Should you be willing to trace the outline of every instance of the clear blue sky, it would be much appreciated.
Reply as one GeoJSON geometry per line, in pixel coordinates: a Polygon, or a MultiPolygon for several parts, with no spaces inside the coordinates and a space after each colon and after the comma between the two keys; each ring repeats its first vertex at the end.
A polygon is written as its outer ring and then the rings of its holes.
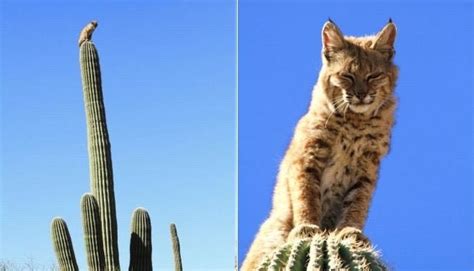
{"type": "Polygon", "coordinates": [[[474,158],[474,110],[473,67],[474,11],[472,3],[452,1],[441,3],[402,1],[378,4],[369,0],[355,4],[345,3],[284,2],[272,3],[241,0],[239,6],[239,262],[243,258],[259,226],[267,216],[277,169],[292,135],[297,120],[306,112],[312,87],[320,70],[321,28],[328,17],[332,18],[347,35],[363,35],[378,32],[391,16],[398,27],[396,63],[401,67],[397,90],[399,102],[391,152],[382,162],[378,188],[375,194],[365,232],[382,252],[386,261],[396,270],[471,270],[474,266],[474,206],[473,202],[474,158]]]}
{"type": "Polygon", "coordinates": [[[147,208],[151,216],[153,229],[153,257],[155,270],[172,270],[172,260],[169,223],[176,222],[181,241],[183,264],[186,270],[233,270],[235,249],[236,95],[236,3],[167,1],[156,4],[141,0],[139,4],[124,1],[108,2],[44,2],[40,3],[11,1],[2,3],[1,29],[2,37],[1,60],[2,118],[1,237],[0,258],[20,262],[31,256],[39,264],[49,265],[55,260],[50,238],[50,221],[55,216],[62,216],[68,223],[79,265],[84,269],[86,263],[80,217],[80,198],[89,188],[85,117],[79,66],[78,35],[83,26],[93,18],[100,22],[93,38],[100,55],[106,110],[112,150],[119,231],[119,246],[122,269],[128,269],[129,231],[132,212],[138,205],[147,208]]]}

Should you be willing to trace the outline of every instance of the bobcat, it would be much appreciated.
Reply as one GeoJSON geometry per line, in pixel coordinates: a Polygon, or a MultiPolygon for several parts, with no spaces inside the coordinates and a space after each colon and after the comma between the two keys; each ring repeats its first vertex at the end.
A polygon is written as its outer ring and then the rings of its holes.
{"type": "Polygon", "coordinates": [[[396,102],[393,92],[399,71],[393,62],[396,28],[391,19],[377,35],[362,37],[344,37],[337,26],[330,20],[324,24],[322,31],[322,66],[317,83],[313,90],[312,98],[308,112],[298,122],[294,135],[280,167],[273,198],[273,208],[269,217],[261,227],[243,263],[242,270],[254,270],[264,257],[290,239],[312,234],[319,229],[329,230],[351,227],[362,229],[366,219],[371,198],[376,185],[380,159],[388,152],[396,102]]]}
{"type": "Polygon", "coordinates": [[[92,21],[86,25],[81,31],[80,36],[78,42],[79,47],[81,46],[83,42],[88,41],[90,41],[92,37],[92,35],[94,31],[98,25],[97,21],[92,21]]]}

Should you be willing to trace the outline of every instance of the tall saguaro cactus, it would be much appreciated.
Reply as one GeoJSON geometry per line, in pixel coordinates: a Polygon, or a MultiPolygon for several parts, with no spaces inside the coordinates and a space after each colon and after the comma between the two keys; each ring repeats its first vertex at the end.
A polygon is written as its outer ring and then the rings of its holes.
{"type": "Polygon", "coordinates": [[[175,224],[171,224],[170,227],[170,233],[172,242],[174,258],[175,266],[175,271],[182,271],[182,264],[180,248],[180,244],[177,232],[176,226],[175,224]]]}
{"type": "MultiPolygon", "coordinates": [[[[85,193],[81,199],[81,208],[88,269],[92,271],[115,271],[120,270],[117,238],[117,227],[113,176],[111,152],[106,120],[104,103],[103,99],[99,58],[95,45],[90,40],[91,30],[88,24],[81,34],[80,51],[80,61],[87,126],[90,179],[90,188],[92,193],[85,193]]],[[[130,270],[137,271],[152,271],[152,254],[151,221],[148,212],[142,208],[138,208],[133,212],[130,251],[130,270]]],[[[61,271],[75,271],[79,270],[75,257],[70,235],[65,221],[60,218],[54,218],[51,225],[51,232],[53,245],[61,271]]],[[[93,27],[97,26],[96,21],[93,27]]]]}
{"type": "Polygon", "coordinates": [[[111,153],[109,138],[106,121],[105,109],[103,99],[99,58],[96,48],[92,42],[87,41],[82,44],[80,48],[80,62],[83,85],[84,101],[86,111],[90,173],[90,178],[92,194],[96,197],[99,209],[101,225],[106,270],[116,270],[120,269],[117,236],[117,229],[113,175],[111,153]]]}

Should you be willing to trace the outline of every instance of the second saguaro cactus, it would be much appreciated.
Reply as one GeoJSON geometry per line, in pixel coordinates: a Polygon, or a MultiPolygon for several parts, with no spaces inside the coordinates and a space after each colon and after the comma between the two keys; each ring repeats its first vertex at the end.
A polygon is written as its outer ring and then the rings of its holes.
{"type": "Polygon", "coordinates": [[[51,232],[53,244],[60,267],[62,271],[75,271],[79,270],[76,260],[71,238],[69,232],[66,222],[62,218],[56,217],[58,218],[54,218],[51,224],[51,232]]]}
{"type": "Polygon", "coordinates": [[[86,252],[88,265],[90,271],[99,271],[105,269],[105,261],[103,245],[99,210],[97,202],[94,196],[89,193],[83,195],[81,202],[81,206],[83,226],[84,236],[84,240],[86,248],[86,252]]]}

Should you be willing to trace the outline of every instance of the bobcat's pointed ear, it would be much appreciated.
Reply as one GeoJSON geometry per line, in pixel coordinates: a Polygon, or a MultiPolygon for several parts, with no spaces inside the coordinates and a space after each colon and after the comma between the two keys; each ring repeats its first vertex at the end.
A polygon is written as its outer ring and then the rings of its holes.
{"type": "Polygon", "coordinates": [[[323,52],[327,59],[329,59],[330,55],[330,53],[340,50],[346,47],[346,41],[345,41],[342,33],[336,25],[329,18],[329,21],[325,23],[322,29],[323,52]]]}
{"type": "Polygon", "coordinates": [[[396,36],[396,32],[397,32],[395,24],[393,23],[391,19],[389,21],[379,33],[378,33],[372,46],[373,49],[380,51],[385,54],[387,54],[388,59],[391,59],[395,51],[394,48],[394,43],[396,36]]]}

